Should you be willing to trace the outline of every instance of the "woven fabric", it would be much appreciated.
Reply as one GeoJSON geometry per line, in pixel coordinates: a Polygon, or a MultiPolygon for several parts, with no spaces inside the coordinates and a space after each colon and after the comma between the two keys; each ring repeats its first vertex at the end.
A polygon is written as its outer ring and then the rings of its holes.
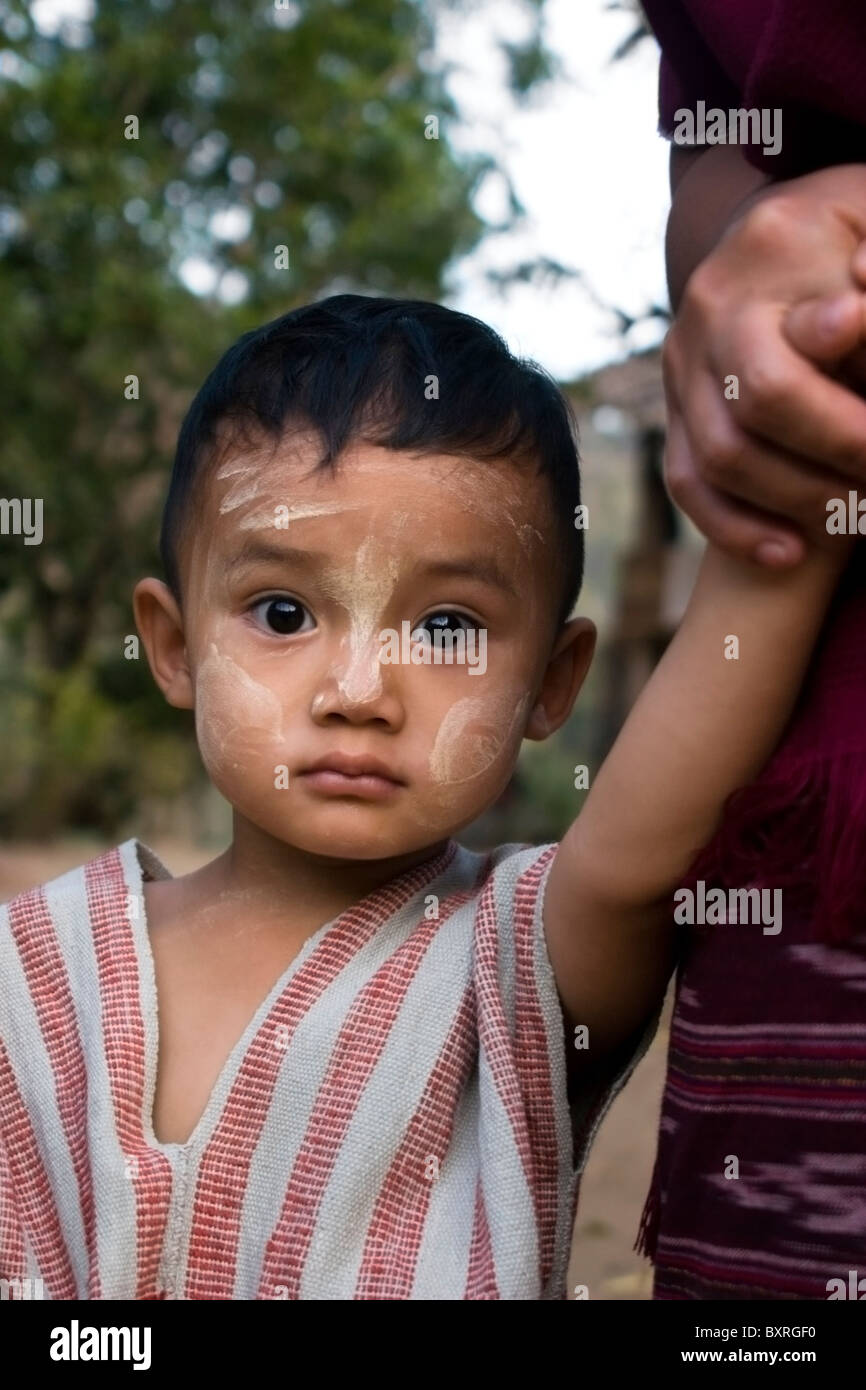
{"type": "Polygon", "coordinates": [[[809,918],[787,913],[779,937],[765,936],[760,926],[730,924],[697,929],[681,973],[672,1026],[656,1171],[644,1218],[644,1249],[655,1262],[654,1298],[664,1300],[824,1300],[840,1278],[847,1287],[850,1270],[866,1276],[866,1011],[866,933],[837,946],[815,940],[809,918]]]}
{"type": "Polygon", "coordinates": [[[0,923],[0,1278],[43,1280],[44,1297],[55,1299],[547,1299],[564,1297],[578,1170],[596,1125],[648,1042],[651,1030],[614,1067],[600,1095],[568,1095],[565,1028],[541,925],[542,894],[557,846],[505,845],[481,855],[450,841],[439,857],[398,877],[314,933],[265,1000],[226,1062],[200,1121],[186,1144],[160,1144],[151,1128],[159,1041],[153,960],[143,908],[143,881],[170,876],[152,852],[134,838],[74,871],[11,902],[0,923]]]}
{"type": "Polygon", "coordinates": [[[862,162],[866,121],[866,84],[861,80],[866,53],[866,13],[860,0],[717,0],[644,0],[643,8],[661,46],[659,105],[660,130],[670,137],[680,108],[695,110],[697,101],[705,101],[708,107],[783,110],[781,149],[766,155],[761,144],[743,146],[744,158],[774,178],[789,178],[832,164],[862,162]]]}
{"type": "Polygon", "coordinates": [[[765,934],[762,927],[732,923],[694,928],[680,966],[656,1163],[642,1220],[640,1248],[656,1262],[656,1299],[821,1299],[853,1270],[863,1275],[866,1220],[866,936],[862,915],[866,894],[866,647],[866,547],[859,545],[836,596],[791,721],[774,755],[755,783],[732,797],[717,835],[689,872],[688,887],[701,880],[724,891],[752,885],[781,892],[779,934],[765,934]]]}

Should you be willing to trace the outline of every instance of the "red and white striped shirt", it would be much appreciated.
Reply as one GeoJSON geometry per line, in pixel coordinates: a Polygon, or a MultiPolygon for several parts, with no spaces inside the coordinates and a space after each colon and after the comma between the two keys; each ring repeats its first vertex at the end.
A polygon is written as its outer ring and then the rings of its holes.
{"type": "Polygon", "coordinates": [[[40,1281],[50,1299],[547,1299],[564,1297],[578,1172],[598,1121],[648,1043],[649,1032],[600,1095],[567,1097],[565,1029],[542,927],[542,894],[557,846],[505,845],[481,855],[450,841],[442,853],[370,894],[310,937],[261,1006],[228,1058],[193,1134],[184,1145],[157,1142],[151,1127],[159,1045],[155,975],[143,905],[143,881],[171,876],[151,851],[133,838],[82,867],[14,899],[0,914],[0,1279],[40,1281]]]}

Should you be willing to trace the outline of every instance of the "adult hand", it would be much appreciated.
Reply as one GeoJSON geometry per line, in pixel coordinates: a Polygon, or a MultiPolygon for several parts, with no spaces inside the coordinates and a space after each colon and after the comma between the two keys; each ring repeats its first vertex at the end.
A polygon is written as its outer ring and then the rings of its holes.
{"type": "Polygon", "coordinates": [[[866,337],[866,249],[866,165],[833,168],[762,189],[732,221],[720,240],[689,277],[662,355],[669,419],[666,476],[671,495],[709,538],[724,548],[781,567],[796,563],[804,553],[803,533],[814,539],[825,531],[827,500],[866,483],[866,404],[856,390],[866,337]]]}

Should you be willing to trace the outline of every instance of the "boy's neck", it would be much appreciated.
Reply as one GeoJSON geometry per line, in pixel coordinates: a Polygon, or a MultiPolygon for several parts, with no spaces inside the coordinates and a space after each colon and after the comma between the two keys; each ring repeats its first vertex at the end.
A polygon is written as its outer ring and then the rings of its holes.
{"type": "Polygon", "coordinates": [[[235,812],[233,839],[228,849],[202,871],[201,887],[210,895],[256,902],[261,911],[273,908],[275,915],[287,912],[287,905],[292,904],[291,917],[300,914],[325,922],[345,911],[356,902],[401,874],[438,856],[449,842],[446,838],[406,854],[382,859],[354,860],[315,855],[275,839],[235,812]]]}

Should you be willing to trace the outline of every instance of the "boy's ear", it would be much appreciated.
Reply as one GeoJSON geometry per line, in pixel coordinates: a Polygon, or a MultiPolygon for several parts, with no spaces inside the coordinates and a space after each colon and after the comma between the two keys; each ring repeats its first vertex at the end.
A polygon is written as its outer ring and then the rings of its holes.
{"type": "Polygon", "coordinates": [[[590,619],[575,617],[565,624],[556,640],[524,732],[524,737],[538,741],[547,738],[563,724],[570,714],[591,663],[595,648],[597,633],[594,623],[590,619]]]}
{"type": "Polygon", "coordinates": [[[137,628],[145,647],[151,672],[169,704],[178,708],[192,709],[194,705],[194,690],[187,657],[182,615],[173,594],[166,584],[156,578],[145,578],[136,585],[133,596],[133,606],[137,628]]]}

